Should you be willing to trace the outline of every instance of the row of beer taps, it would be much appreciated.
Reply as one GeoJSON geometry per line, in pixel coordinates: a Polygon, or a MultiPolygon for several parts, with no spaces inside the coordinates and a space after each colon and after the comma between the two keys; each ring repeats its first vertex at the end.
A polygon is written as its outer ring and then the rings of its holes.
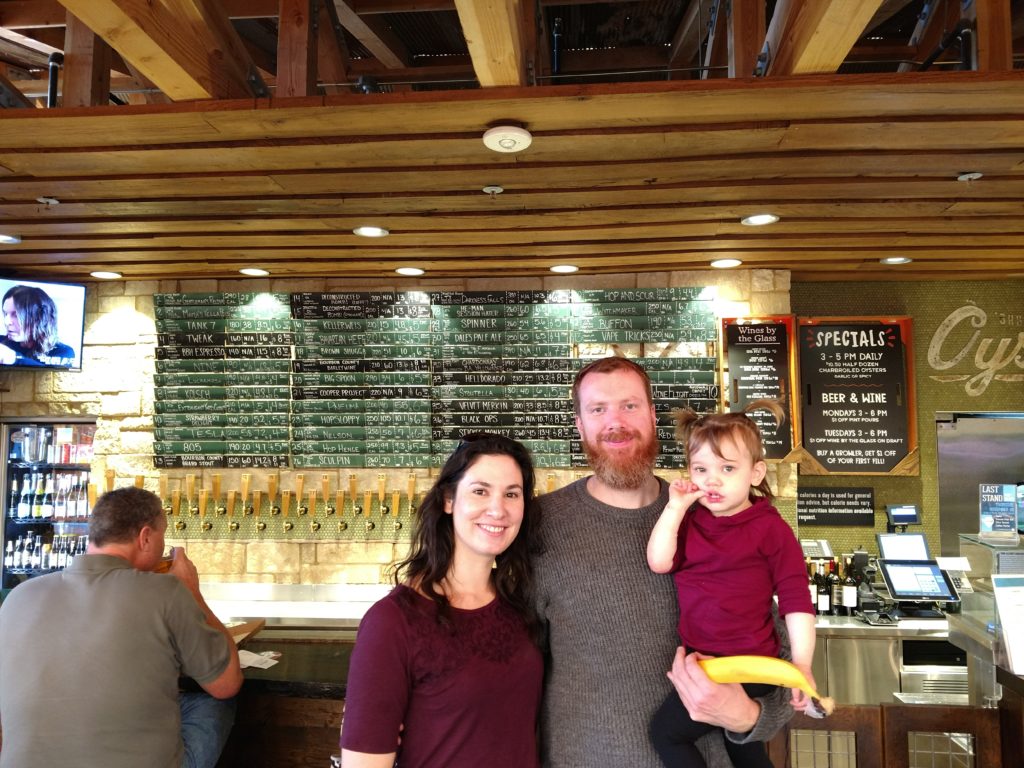
{"type": "MultiPolygon", "coordinates": [[[[267,491],[252,488],[252,474],[241,474],[238,488],[222,491],[222,478],[220,474],[211,475],[210,488],[197,487],[197,475],[185,475],[182,487],[169,489],[170,479],[164,475],[159,476],[159,492],[167,515],[174,519],[174,530],[186,530],[188,516],[200,518],[200,529],[207,532],[213,528],[208,516],[228,517],[230,530],[239,530],[238,517],[261,518],[265,510],[270,516],[283,518],[283,529],[290,532],[294,527],[293,517],[308,517],[312,531],[320,530],[322,524],[318,517],[334,517],[339,519],[339,530],[345,530],[349,525],[341,517],[364,518],[366,530],[372,530],[375,525],[372,519],[375,511],[378,517],[391,517],[396,530],[402,527],[398,518],[404,505],[406,512],[414,513],[417,506],[416,474],[409,472],[403,505],[403,493],[398,489],[387,490],[387,475],[378,474],[376,490],[358,490],[358,478],[353,474],[348,475],[348,491],[339,485],[332,495],[330,474],[322,474],[319,483],[307,488],[305,473],[293,474],[293,488],[287,489],[279,488],[279,476],[272,474],[266,476],[267,491]],[[318,515],[319,501],[323,501],[322,514],[318,515]]],[[[257,519],[256,530],[266,530],[266,521],[257,519]]]]}

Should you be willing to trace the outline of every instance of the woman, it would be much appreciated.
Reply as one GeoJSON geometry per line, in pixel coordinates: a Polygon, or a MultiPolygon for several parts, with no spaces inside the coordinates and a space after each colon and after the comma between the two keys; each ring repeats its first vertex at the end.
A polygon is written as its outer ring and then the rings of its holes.
{"type": "Polygon", "coordinates": [[[14,286],[5,293],[2,304],[6,336],[0,338],[0,364],[71,367],[76,353],[71,347],[57,340],[57,312],[55,304],[48,294],[40,288],[29,286],[14,286]]]}
{"type": "Polygon", "coordinates": [[[527,598],[532,580],[529,557],[537,531],[533,465],[527,449],[513,439],[480,432],[466,437],[447,461],[418,511],[419,521],[409,556],[396,569],[396,588],[369,610],[361,623],[349,667],[344,724],[341,739],[344,768],[389,768],[396,763],[403,768],[444,767],[449,768],[534,768],[539,765],[535,736],[544,665],[536,641],[538,628],[527,598]]]}

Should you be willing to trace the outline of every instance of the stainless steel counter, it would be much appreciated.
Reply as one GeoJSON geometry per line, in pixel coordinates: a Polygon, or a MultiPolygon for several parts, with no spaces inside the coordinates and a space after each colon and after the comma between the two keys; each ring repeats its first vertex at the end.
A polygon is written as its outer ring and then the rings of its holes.
{"type": "Polygon", "coordinates": [[[962,610],[960,614],[951,616],[949,623],[949,641],[966,651],[969,659],[968,668],[972,698],[972,702],[994,707],[1002,695],[1001,687],[1005,685],[1024,697],[1024,678],[1010,672],[1006,652],[998,631],[994,595],[984,590],[977,590],[973,593],[962,595],[962,610]]]}
{"type": "Polygon", "coordinates": [[[946,619],[902,619],[896,624],[885,626],[872,626],[857,618],[828,616],[818,617],[815,625],[818,637],[853,637],[876,638],[890,637],[899,638],[923,638],[946,639],[948,632],[948,624],[946,619]]]}

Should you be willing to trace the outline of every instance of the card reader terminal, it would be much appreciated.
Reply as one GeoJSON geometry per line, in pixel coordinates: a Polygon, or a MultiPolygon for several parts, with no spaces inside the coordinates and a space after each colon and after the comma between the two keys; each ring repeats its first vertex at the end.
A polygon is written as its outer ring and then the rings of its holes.
{"type": "Polygon", "coordinates": [[[898,619],[885,612],[869,611],[862,611],[861,616],[862,620],[873,626],[890,626],[898,623],[898,619]]]}

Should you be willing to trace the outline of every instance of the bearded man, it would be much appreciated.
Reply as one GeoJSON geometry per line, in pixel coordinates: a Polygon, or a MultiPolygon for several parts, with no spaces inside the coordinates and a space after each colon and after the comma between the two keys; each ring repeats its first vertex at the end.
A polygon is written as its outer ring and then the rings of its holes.
{"type": "MultiPolygon", "coordinates": [[[[706,677],[694,656],[677,647],[677,603],[671,576],[654,574],[647,565],[645,552],[649,535],[668,499],[668,485],[653,474],[658,446],[651,382],[643,368],[627,358],[612,357],[596,360],[579,371],[572,387],[575,421],[593,474],[541,498],[543,550],[535,557],[536,607],[547,632],[545,689],[542,716],[542,758],[545,768],[659,768],[661,763],[648,738],[649,720],[674,685],[694,721],[713,723],[726,731],[726,737],[739,743],[769,740],[791,714],[788,689],[777,688],[767,697],[751,700],[739,685],[717,685],[706,677]]],[[[709,768],[732,768],[719,730],[697,742],[709,768]]]]}

